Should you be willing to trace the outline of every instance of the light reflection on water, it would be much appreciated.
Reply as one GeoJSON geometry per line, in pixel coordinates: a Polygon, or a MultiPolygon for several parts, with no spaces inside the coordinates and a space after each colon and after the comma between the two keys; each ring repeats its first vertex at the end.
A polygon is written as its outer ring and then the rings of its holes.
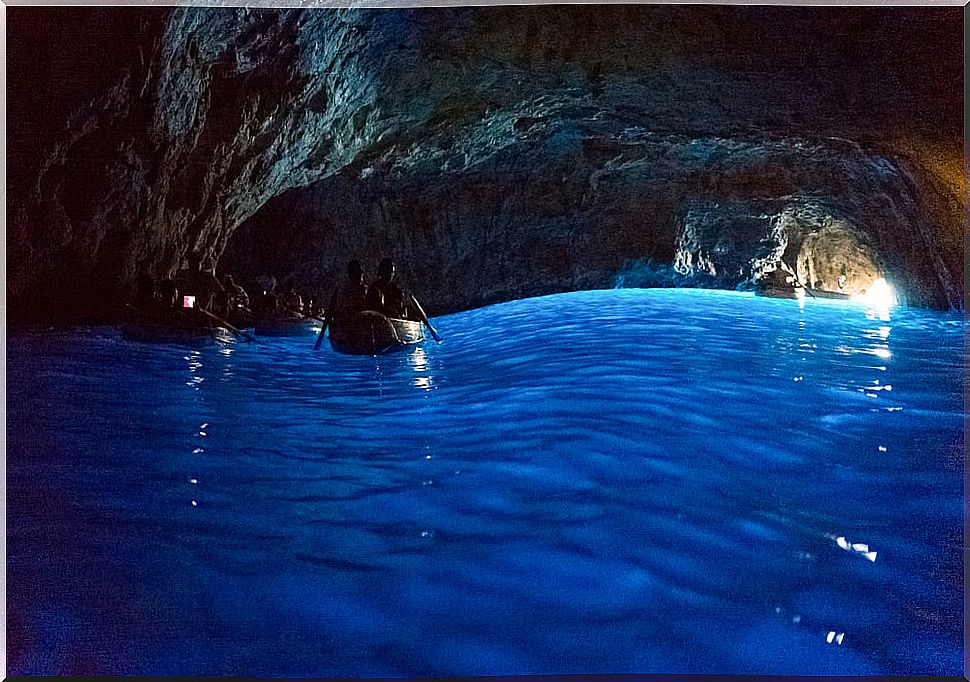
{"type": "Polygon", "coordinates": [[[129,342],[108,328],[11,332],[9,341],[8,548],[9,661],[12,673],[221,674],[340,676],[617,672],[697,672],[800,674],[953,674],[962,659],[962,319],[924,311],[871,311],[854,302],[774,300],[723,292],[657,290],[576,293],[484,308],[434,321],[446,341],[379,358],[340,356],[308,337],[177,346],[129,342]]]}

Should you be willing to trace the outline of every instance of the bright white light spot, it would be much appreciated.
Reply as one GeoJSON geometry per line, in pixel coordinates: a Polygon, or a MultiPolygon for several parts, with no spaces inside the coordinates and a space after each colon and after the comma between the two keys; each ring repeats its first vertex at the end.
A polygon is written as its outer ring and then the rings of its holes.
{"type": "Polygon", "coordinates": [[[868,545],[861,543],[856,543],[852,545],[852,549],[858,552],[865,553],[869,551],[868,545]]]}
{"type": "Polygon", "coordinates": [[[197,501],[193,500],[192,499],[191,504],[193,507],[197,507],[197,501]]]}
{"type": "Polygon", "coordinates": [[[204,452],[204,449],[202,448],[196,448],[193,450],[193,454],[199,454],[204,452]]]}
{"type": "Polygon", "coordinates": [[[872,351],[875,355],[881,358],[891,358],[891,352],[887,349],[881,348],[877,348],[872,351]]]}
{"type": "Polygon", "coordinates": [[[853,299],[861,301],[875,308],[883,310],[889,309],[897,303],[896,295],[891,285],[883,278],[879,278],[872,282],[865,294],[853,296],[853,299]]]}
{"type": "Polygon", "coordinates": [[[851,545],[848,542],[845,537],[841,536],[835,539],[839,547],[846,550],[850,549],[851,545]]]}
{"type": "Polygon", "coordinates": [[[843,633],[839,633],[836,638],[836,641],[839,646],[841,646],[843,642],[845,635],[844,631],[843,633]]]}
{"type": "Polygon", "coordinates": [[[878,446],[878,450],[881,452],[887,452],[887,447],[885,446],[880,446],[882,445],[878,446]]]}
{"type": "Polygon", "coordinates": [[[830,644],[833,642],[837,633],[833,631],[829,631],[826,637],[826,642],[830,644]]]}
{"type": "Polygon", "coordinates": [[[875,562],[877,557],[877,552],[873,551],[874,552],[869,552],[865,553],[865,557],[872,562],[875,562]]]}
{"type": "Polygon", "coordinates": [[[198,483],[197,479],[193,478],[188,481],[192,484],[196,484],[198,483]]]}

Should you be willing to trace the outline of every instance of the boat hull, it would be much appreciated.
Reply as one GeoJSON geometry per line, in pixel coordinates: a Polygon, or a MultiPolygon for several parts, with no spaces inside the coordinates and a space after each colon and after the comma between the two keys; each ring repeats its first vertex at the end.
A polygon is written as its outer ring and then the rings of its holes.
{"type": "Polygon", "coordinates": [[[147,316],[143,318],[128,320],[121,324],[121,331],[123,336],[131,340],[148,343],[188,343],[214,339],[222,339],[230,335],[229,330],[219,326],[192,323],[180,320],[174,321],[161,321],[147,316]]]}
{"type": "Polygon", "coordinates": [[[757,290],[758,295],[770,297],[790,299],[795,299],[803,297],[810,298],[841,300],[847,300],[851,298],[850,294],[798,287],[792,288],[765,286],[757,290]]]}
{"type": "Polygon", "coordinates": [[[820,298],[838,300],[847,300],[852,297],[848,294],[837,292],[820,290],[810,289],[806,289],[806,295],[815,296],[813,297],[820,298]]]}
{"type": "Polygon", "coordinates": [[[756,291],[756,294],[761,296],[778,298],[795,299],[799,297],[798,290],[793,288],[775,287],[762,287],[756,291]]]}
{"type": "Polygon", "coordinates": [[[348,320],[334,321],[330,328],[330,344],[335,351],[346,354],[375,356],[415,345],[422,342],[425,338],[424,332],[421,322],[389,318],[374,311],[365,311],[348,320]]]}
{"type": "Polygon", "coordinates": [[[290,317],[270,318],[256,319],[252,324],[255,334],[262,336],[286,337],[295,336],[303,336],[312,332],[312,325],[309,319],[301,316],[297,317],[290,317]]]}

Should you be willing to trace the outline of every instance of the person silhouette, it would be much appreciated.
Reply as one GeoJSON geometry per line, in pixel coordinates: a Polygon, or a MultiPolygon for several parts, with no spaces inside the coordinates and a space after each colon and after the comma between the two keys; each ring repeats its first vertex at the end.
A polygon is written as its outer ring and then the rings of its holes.
{"type": "Polygon", "coordinates": [[[378,278],[371,285],[367,292],[365,308],[379,312],[389,317],[401,319],[408,319],[408,307],[406,295],[395,279],[396,271],[394,260],[385,257],[380,263],[378,271],[378,278]]]}

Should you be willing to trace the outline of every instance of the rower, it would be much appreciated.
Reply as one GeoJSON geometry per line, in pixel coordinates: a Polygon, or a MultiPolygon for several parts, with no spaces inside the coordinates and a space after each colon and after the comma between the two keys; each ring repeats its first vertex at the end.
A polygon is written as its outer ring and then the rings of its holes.
{"type": "Polygon", "coordinates": [[[404,293],[399,285],[395,280],[396,268],[393,260],[385,257],[380,263],[378,273],[378,279],[373,282],[367,293],[366,302],[366,309],[374,310],[392,318],[408,319],[408,311],[407,300],[404,293]]]}

